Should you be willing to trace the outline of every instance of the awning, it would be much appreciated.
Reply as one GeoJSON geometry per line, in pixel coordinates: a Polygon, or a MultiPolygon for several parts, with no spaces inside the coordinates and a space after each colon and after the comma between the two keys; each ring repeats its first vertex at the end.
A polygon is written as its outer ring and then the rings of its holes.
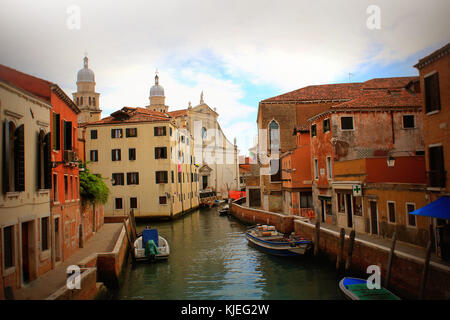
{"type": "Polygon", "coordinates": [[[431,217],[443,219],[450,219],[450,196],[443,196],[429,204],[410,213],[411,214],[431,217]]]}

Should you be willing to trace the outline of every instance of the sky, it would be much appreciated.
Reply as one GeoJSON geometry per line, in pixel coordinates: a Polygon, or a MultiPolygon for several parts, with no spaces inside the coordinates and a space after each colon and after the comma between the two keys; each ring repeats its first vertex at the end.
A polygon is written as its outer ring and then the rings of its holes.
{"type": "Polygon", "coordinates": [[[83,57],[87,53],[90,69],[95,72],[96,91],[100,93],[100,106],[103,118],[124,106],[143,107],[149,104],[149,91],[154,82],[155,71],[158,70],[159,80],[165,91],[166,103],[172,111],[198,105],[203,90],[205,103],[219,112],[219,122],[229,142],[236,138],[240,154],[247,154],[257,133],[256,119],[259,101],[309,85],[365,81],[377,77],[414,76],[419,74],[413,66],[417,61],[450,41],[450,0],[388,0],[307,0],[238,0],[195,0],[63,1],[43,1],[1,0],[0,23],[0,63],[58,84],[71,98],[76,89],[76,74],[83,65],[83,57]]]}

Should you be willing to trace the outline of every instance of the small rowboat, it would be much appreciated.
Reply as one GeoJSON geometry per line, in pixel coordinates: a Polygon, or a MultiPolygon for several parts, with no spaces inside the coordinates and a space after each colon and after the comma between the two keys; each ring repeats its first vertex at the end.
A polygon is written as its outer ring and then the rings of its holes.
{"type": "Polygon", "coordinates": [[[221,216],[225,216],[229,214],[229,207],[228,205],[224,205],[224,206],[218,209],[220,217],[221,216]]]}
{"type": "Polygon", "coordinates": [[[170,248],[168,243],[166,239],[159,235],[157,229],[152,229],[146,228],[138,236],[134,243],[135,253],[135,257],[137,261],[148,261],[168,259],[170,252],[170,248]]]}
{"type": "Polygon", "coordinates": [[[308,252],[312,247],[313,244],[311,240],[301,237],[293,235],[293,234],[287,237],[275,230],[274,226],[259,225],[251,228],[246,232],[246,237],[250,245],[254,246],[258,249],[267,253],[280,256],[301,256],[308,252]]]}
{"type": "Polygon", "coordinates": [[[338,283],[340,288],[348,300],[400,300],[400,298],[395,295],[388,290],[382,287],[379,289],[369,289],[367,285],[367,280],[357,278],[345,277],[338,283]]]}

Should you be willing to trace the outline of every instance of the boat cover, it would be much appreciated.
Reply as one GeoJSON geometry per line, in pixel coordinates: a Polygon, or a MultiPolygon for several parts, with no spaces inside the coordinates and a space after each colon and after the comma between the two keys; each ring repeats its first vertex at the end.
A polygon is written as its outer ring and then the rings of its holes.
{"type": "Polygon", "coordinates": [[[414,211],[409,213],[411,214],[431,217],[445,219],[450,219],[450,196],[443,196],[438,199],[425,206],[414,211]]]}
{"type": "Polygon", "coordinates": [[[150,257],[160,253],[159,252],[158,248],[156,245],[153,240],[148,240],[145,245],[145,253],[146,257],[150,257]]]}
{"type": "Polygon", "coordinates": [[[146,245],[149,240],[153,240],[153,242],[157,245],[155,246],[159,246],[159,242],[158,231],[157,229],[144,229],[142,233],[142,240],[144,245],[146,245]]]}
{"type": "Polygon", "coordinates": [[[357,284],[355,284],[347,285],[346,288],[355,295],[361,300],[400,300],[399,298],[383,287],[379,289],[370,289],[368,288],[366,283],[363,284],[361,283],[357,284]]]}

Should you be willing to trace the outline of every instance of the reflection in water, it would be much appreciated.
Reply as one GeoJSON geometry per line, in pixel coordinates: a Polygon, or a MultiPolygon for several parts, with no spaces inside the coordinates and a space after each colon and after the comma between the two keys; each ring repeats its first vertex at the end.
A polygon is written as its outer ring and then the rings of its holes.
{"type": "MultiPolygon", "coordinates": [[[[312,257],[304,257],[293,259],[271,256],[261,252],[248,245],[244,235],[246,227],[233,219],[219,216],[215,209],[202,209],[170,222],[154,222],[150,226],[158,228],[159,233],[168,240],[172,253],[167,261],[159,261],[155,263],[130,265],[124,273],[124,280],[117,299],[178,299],[182,300],[195,299],[296,299],[342,299],[335,271],[330,263],[319,262],[312,257]]],[[[138,225],[138,232],[144,228],[146,224],[138,225]]]]}

